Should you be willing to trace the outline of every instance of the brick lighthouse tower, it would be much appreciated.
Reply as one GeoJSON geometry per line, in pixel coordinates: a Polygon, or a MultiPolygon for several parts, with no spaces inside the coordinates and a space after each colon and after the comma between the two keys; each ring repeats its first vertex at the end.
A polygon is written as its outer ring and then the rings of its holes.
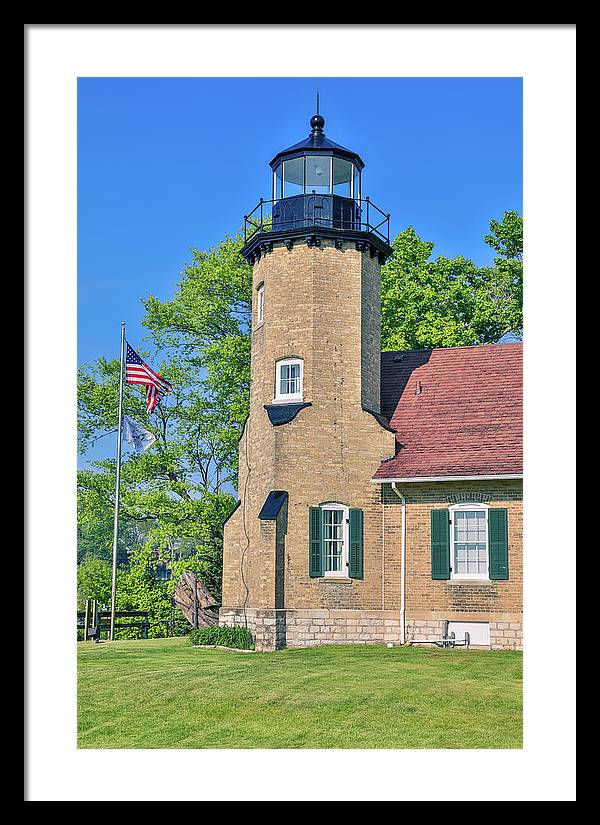
{"type": "Polygon", "coordinates": [[[353,619],[380,608],[383,542],[379,486],[370,482],[382,460],[394,454],[394,434],[380,414],[380,268],[392,251],[389,245],[389,216],[362,195],[363,162],[359,155],[329,140],[324,133],[325,119],[318,113],[310,119],[310,136],[272,158],[272,199],[262,200],[245,220],[246,238],[242,253],[253,268],[250,412],[239,445],[239,505],[225,526],[221,624],[248,627],[256,636],[257,649],[352,641],[353,619]]]}

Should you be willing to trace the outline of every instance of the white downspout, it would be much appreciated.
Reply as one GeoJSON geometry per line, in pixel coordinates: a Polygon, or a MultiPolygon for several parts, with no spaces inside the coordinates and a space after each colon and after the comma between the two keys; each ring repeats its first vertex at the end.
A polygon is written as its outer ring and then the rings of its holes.
{"type": "Polygon", "coordinates": [[[391,486],[395,494],[400,498],[402,507],[401,518],[401,573],[400,596],[400,644],[404,645],[406,641],[405,622],[405,585],[406,577],[405,573],[406,563],[406,498],[398,489],[395,482],[391,482],[391,486]]]}

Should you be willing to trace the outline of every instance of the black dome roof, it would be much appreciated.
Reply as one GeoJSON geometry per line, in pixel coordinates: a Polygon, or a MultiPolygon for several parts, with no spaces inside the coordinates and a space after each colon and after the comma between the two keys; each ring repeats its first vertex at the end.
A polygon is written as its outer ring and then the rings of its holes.
{"type": "Polygon", "coordinates": [[[273,168],[282,160],[307,154],[322,154],[338,156],[355,163],[360,170],[364,169],[364,163],[358,154],[336,143],[325,136],[323,129],[326,120],[320,115],[314,115],[310,122],[312,129],[307,138],[280,152],[271,160],[270,165],[273,168]]]}

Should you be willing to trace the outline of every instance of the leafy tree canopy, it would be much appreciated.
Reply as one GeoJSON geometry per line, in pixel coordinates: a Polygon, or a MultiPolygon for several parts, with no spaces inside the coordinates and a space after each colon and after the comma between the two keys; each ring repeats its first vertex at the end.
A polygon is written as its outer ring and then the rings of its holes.
{"type": "Polygon", "coordinates": [[[522,260],[523,250],[523,218],[516,211],[506,211],[501,222],[493,219],[490,222],[490,228],[491,232],[485,236],[484,240],[491,247],[503,258],[522,260]]]}
{"type": "MultiPolygon", "coordinates": [[[[249,295],[251,291],[250,269],[239,255],[240,237],[226,240],[208,253],[193,251],[193,262],[185,267],[173,300],[162,303],[151,295],[145,302],[147,313],[144,321],[150,332],[151,352],[142,354],[173,384],[174,390],[148,416],[142,389],[124,385],[124,408],[126,413],[153,432],[157,440],[147,452],[138,454],[124,447],[121,474],[121,561],[127,556],[129,567],[151,568],[167,558],[174,575],[185,567],[198,570],[211,593],[219,597],[223,523],[235,504],[226,487],[236,480],[237,444],[248,408],[249,374],[249,295]]],[[[78,560],[88,557],[110,559],[112,510],[114,503],[116,463],[111,459],[93,462],[78,474],[78,560]]],[[[79,450],[84,453],[105,435],[115,435],[118,418],[119,361],[101,358],[80,368],[78,378],[78,422],[79,450]]]]}
{"type": "Polygon", "coordinates": [[[495,342],[509,329],[517,333],[522,332],[522,219],[516,212],[506,212],[501,223],[493,219],[490,223],[491,233],[485,236],[486,243],[499,253],[492,266],[480,267],[462,256],[451,259],[442,256],[429,260],[435,245],[420,238],[411,226],[397,236],[393,244],[394,254],[382,269],[382,349],[387,350],[414,349],[468,345],[495,342]]]}

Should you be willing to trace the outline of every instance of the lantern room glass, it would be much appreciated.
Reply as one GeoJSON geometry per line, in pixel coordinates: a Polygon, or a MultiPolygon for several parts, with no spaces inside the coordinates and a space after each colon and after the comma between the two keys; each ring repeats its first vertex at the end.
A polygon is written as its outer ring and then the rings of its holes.
{"type": "Polygon", "coordinates": [[[306,157],[306,193],[315,192],[318,194],[331,194],[331,157],[327,156],[310,155],[306,157]]]}
{"type": "Polygon", "coordinates": [[[283,166],[283,196],[288,197],[296,195],[300,195],[304,193],[304,157],[300,157],[284,161],[283,166]]]}
{"type": "Polygon", "coordinates": [[[308,155],[284,160],[275,167],[273,173],[273,201],[314,192],[318,194],[333,194],[341,197],[359,200],[361,196],[360,187],[361,173],[356,164],[342,158],[323,155],[308,155]]]}
{"type": "Polygon", "coordinates": [[[353,164],[348,161],[333,157],[333,193],[344,197],[351,198],[352,192],[353,164]]]}

